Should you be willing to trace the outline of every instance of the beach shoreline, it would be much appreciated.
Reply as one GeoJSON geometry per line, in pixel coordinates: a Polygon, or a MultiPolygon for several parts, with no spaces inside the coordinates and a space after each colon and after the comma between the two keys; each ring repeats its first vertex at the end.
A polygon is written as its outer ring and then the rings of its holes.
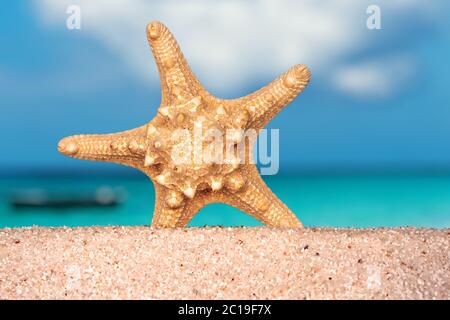
{"type": "Polygon", "coordinates": [[[315,228],[295,229],[282,229],[262,227],[223,228],[219,227],[177,229],[155,229],[143,227],[100,227],[54,228],[40,227],[0,229],[0,299],[450,299],[450,229],[386,228],[360,229],[315,228]]]}

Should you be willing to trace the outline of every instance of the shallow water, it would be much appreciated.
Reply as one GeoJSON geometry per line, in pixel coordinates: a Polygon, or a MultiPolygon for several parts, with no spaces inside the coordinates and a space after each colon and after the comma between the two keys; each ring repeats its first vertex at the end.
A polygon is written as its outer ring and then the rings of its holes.
{"type": "MultiPolygon", "coordinates": [[[[399,226],[434,227],[450,227],[450,175],[337,175],[331,176],[294,175],[263,177],[272,189],[298,216],[306,226],[360,227],[399,226]]],[[[144,176],[131,178],[86,178],[16,179],[10,178],[0,180],[0,227],[13,227],[37,225],[46,226],[128,225],[145,225],[150,223],[153,209],[154,199],[153,185],[144,176]],[[59,209],[15,209],[9,203],[8,199],[12,191],[27,188],[43,188],[54,191],[91,191],[101,186],[106,186],[122,188],[126,191],[127,197],[124,203],[116,207],[59,209]]],[[[222,204],[212,204],[203,209],[191,222],[190,226],[218,225],[229,226],[252,226],[261,225],[258,221],[236,209],[222,204]]]]}

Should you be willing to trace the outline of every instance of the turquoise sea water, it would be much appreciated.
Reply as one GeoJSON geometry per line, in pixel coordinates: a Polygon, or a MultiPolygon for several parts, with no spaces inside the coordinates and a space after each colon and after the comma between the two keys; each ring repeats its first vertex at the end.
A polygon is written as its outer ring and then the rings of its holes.
{"type": "MultiPolygon", "coordinates": [[[[450,227],[450,175],[418,175],[352,175],[314,176],[310,175],[272,176],[264,177],[265,181],[280,198],[294,211],[306,226],[364,227],[397,226],[438,227],[436,228],[450,227]]],[[[147,225],[151,222],[154,200],[153,186],[144,176],[131,178],[89,178],[13,179],[0,179],[0,227],[13,227],[37,225],[46,226],[128,225],[147,225]],[[94,190],[101,186],[120,187],[125,189],[127,194],[126,202],[116,207],[59,209],[14,209],[7,200],[12,191],[27,188],[43,188],[56,191],[73,191],[94,190]]],[[[190,226],[218,225],[229,226],[252,226],[261,225],[256,220],[238,210],[222,204],[212,204],[203,209],[191,222],[190,226]]]]}

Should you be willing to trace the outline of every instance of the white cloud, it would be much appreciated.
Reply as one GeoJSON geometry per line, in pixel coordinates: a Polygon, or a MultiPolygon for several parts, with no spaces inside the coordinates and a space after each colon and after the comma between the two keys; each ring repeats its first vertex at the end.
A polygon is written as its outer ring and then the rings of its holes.
{"type": "Polygon", "coordinates": [[[383,98],[391,96],[397,91],[401,89],[407,85],[409,79],[413,78],[416,69],[415,60],[406,55],[401,55],[397,56],[392,56],[385,58],[380,58],[372,60],[341,67],[336,70],[333,79],[336,86],[343,91],[351,95],[366,98],[383,98]]]}
{"type": "MultiPolygon", "coordinates": [[[[160,20],[170,28],[179,41],[182,49],[196,74],[211,91],[219,95],[227,94],[257,78],[271,79],[294,64],[305,63],[312,69],[313,74],[338,72],[347,79],[338,87],[350,93],[365,93],[376,79],[386,78],[385,69],[365,71],[366,80],[356,85],[353,79],[359,75],[353,70],[342,71],[341,66],[344,57],[367,45],[366,10],[368,5],[378,1],[344,1],[340,0],[320,1],[275,1],[271,0],[245,1],[232,0],[224,1],[199,0],[195,1],[182,1],[169,0],[156,2],[140,0],[44,0],[35,3],[36,11],[44,23],[52,27],[65,28],[66,11],[67,5],[76,4],[81,6],[82,30],[66,32],[84,32],[96,38],[114,51],[145,81],[158,82],[158,76],[145,38],[145,25],[152,20],[160,20]],[[363,87],[364,82],[369,86],[363,87]]],[[[409,13],[429,15],[429,7],[419,1],[382,1],[381,10],[382,16],[409,13]]],[[[379,87],[380,91],[386,92],[391,89],[379,87]]]]}

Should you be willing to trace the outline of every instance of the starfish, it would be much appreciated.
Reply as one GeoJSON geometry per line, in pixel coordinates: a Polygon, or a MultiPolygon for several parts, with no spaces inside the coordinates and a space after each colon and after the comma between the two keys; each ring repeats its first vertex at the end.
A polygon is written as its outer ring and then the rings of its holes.
{"type": "Polygon", "coordinates": [[[65,155],[81,159],[112,162],[133,167],[144,172],[153,182],[155,190],[155,206],[151,227],[164,228],[184,227],[202,207],[208,204],[219,202],[231,205],[249,214],[269,226],[284,227],[304,227],[294,213],[269,189],[260,176],[256,166],[251,160],[256,135],[246,135],[253,130],[257,133],[302,91],[309,81],[310,73],[305,65],[296,65],[266,86],[242,98],[227,100],[215,97],[202,86],[189,67],[174,37],[165,25],[159,22],[153,22],[147,25],[147,37],[160,74],[162,97],[156,116],[149,122],[134,129],[110,134],[92,134],[69,136],[59,141],[58,150],[65,155]],[[199,126],[203,131],[214,132],[213,136],[201,135],[199,140],[195,136],[199,126]],[[218,160],[226,150],[230,156],[222,162],[218,160]]]}

